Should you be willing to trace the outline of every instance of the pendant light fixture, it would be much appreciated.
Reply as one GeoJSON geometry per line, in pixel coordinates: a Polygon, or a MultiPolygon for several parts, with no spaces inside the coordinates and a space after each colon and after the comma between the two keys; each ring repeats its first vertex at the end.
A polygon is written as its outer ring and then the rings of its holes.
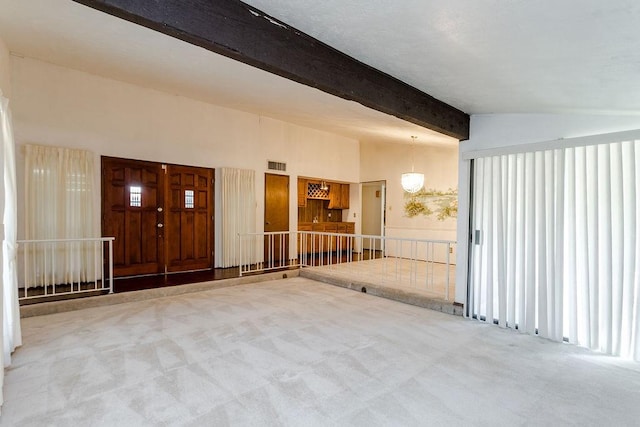
{"type": "Polygon", "coordinates": [[[424,183],[424,174],[414,172],[414,155],[413,151],[415,143],[417,136],[411,136],[412,140],[412,165],[411,172],[403,173],[401,179],[401,183],[404,190],[409,193],[415,193],[419,191],[423,187],[424,183]]]}

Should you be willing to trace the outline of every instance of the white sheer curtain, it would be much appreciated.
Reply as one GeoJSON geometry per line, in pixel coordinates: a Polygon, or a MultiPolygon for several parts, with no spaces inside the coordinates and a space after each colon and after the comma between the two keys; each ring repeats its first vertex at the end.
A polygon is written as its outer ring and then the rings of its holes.
{"type": "MultiPolygon", "coordinates": [[[[11,362],[11,353],[22,344],[17,288],[16,256],[17,252],[16,240],[17,236],[17,201],[15,155],[15,146],[13,136],[11,118],[7,99],[0,93],[0,145],[3,155],[3,184],[4,194],[2,218],[3,218],[4,237],[2,251],[2,289],[0,295],[1,301],[0,306],[2,310],[2,346],[3,350],[0,356],[2,362],[0,366],[9,366],[11,362]]],[[[3,401],[2,389],[4,374],[4,368],[0,374],[0,406],[3,401]]]]}
{"type": "MultiPolygon", "coordinates": [[[[238,233],[256,233],[256,204],[255,181],[255,171],[230,168],[220,168],[221,186],[222,238],[222,260],[221,267],[231,267],[240,265],[238,241],[238,233]]],[[[255,249],[253,244],[255,239],[245,242],[243,261],[255,262],[255,249]]]]}
{"type": "MultiPolygon", "coordinates": [[[[47,146],[27,145],[25,164],[25,191],[26,239],[52,239],[93,238],[99,236],[95,225],[94,188],[94,155],[90,151],[47,146]]],[[[57,283],[69,283],[75,280],[83,282],[93,280],[95,264],[93,251],[98,249],[91,243],[78,243],[58,244],[50,247],[36,246],[29,250],[28,286],[50,285],[53,279],[57,283]],[[55,267],[52,274],[50,266],[55,267]]]]}
{"type": "Polygon", "coordinates": [[[473,236],[469,299],[470,315],[558,341],[562,339],[606,353],[640,360],[640,202],[637,194],[640,187],[640,139],[621,142],[478,158],[474,163],[472,223],[473,236]]]}

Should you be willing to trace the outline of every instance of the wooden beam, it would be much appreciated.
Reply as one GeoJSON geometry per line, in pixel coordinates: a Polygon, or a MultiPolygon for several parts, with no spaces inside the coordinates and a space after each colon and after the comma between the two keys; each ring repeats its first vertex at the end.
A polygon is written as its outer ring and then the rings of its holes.
{"type": "Polygon", "coordinates": [[[401,81],[358,61],[238,0],[73,0],[79,3],[138,24],[247,64],[382,112],[462,140],[469,139],[469,115],[401,81]]]}

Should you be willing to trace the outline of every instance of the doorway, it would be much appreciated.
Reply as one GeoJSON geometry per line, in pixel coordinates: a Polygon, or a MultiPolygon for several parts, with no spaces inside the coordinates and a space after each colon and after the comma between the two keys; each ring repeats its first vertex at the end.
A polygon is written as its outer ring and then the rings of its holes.
{"type": "MultiPolygon", "coordinates": [[[[264,229],[265,232],[282,232],[289,231],[289,176],[285,175],[265,174],[265,189],[264,198],[265,202],[264,229]]],[[[289,259],[289,236],[277,235],[270,236],[265,236],[264,258],[266,262],[272,261],[280,266],[289,259]]]]}
{"type": "MultiPolygon", "coordinates": [[[[362,182],[362,202],[361,229],[363,235],[384,236],[385,228],[386,185],[386,181],[362,182]]],[[[375,239],[371,242],[368,238],[363,240],[363,249],[379,251],[383,250],[381,239],[375,239]]]]}
{"type": "Polygon", "coordinates": [[[115,237],[114,246],[114,276],[130,276],[210,269],[213,265],[213,169],[165,164],[154,162],[108,157],[102,157],[102,235],[115,237]]]}

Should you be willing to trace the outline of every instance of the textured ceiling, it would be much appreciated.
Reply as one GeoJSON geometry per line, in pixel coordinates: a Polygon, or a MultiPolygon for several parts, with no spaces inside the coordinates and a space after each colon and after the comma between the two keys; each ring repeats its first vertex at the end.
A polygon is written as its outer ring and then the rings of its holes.
{"type": "Polygon", "coordinates": [[[568,112],[640,114],[640,3],[636,0],[450,0],[355,1],[333,0],[247,0],[245,2],[376,68],[402,80],[470,114],[495,113],[563,113],[568,112]]]}
{"type": "MultiPolygon", "coordinates": [[[[571,112],[621,114],[639,114],[640,108],[640,2],[615,0],[537,0],[367,1],[324,0],[248,0],[250,4],[344,52],[470,114],[491,113],[554,113],[571,112]]],[[[13,53],[119,80],[343,135],[363,141],[410,142],[409,135],[418,135],[420,143],[451,144],[454,140],[409,123],[281,78],[96,11],[68,0],[0,0],[0,35],[13,53]]]]}

